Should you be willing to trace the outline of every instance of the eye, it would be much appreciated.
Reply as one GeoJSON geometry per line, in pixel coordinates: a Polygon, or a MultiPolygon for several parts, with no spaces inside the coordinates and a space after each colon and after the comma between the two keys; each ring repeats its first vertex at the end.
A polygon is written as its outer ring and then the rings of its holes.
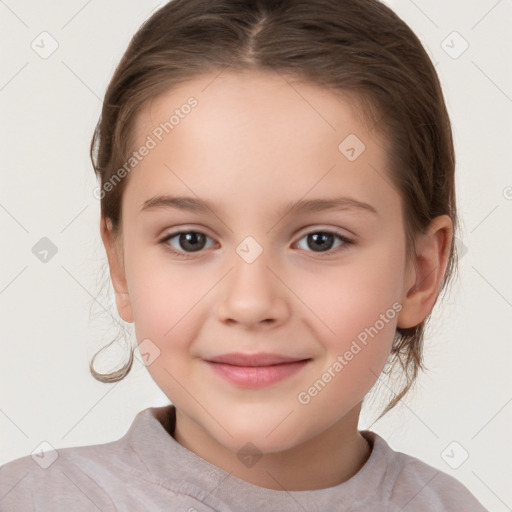
{"type": "MultiPolygon", "coordinates": [[[[212,247],[207,247],[207,240],[213,240],[202,232],[194,231],[180,231],[168,235],[159,242],[163,244],[175,255],[185,258],[191,258],[193,253],[202,251],[203,249],[212,247]]],[[[330,231],[314,231],[307,234],[300,239],[297,245],[300,245],[301,240],[306,240],[306,248],[298,247],[309,252],[324,253],[331,253],[336,248],[353,244],[353,241],[338,233],[330,231]],[[336,239],[339,241],[338,245],[334,246],[336,239]],[[311,246],[312,250],[307,249],[311,246]]]]}
{"type": "Polygon", "coordinates": [[[314,250],[308,252],[315,252],[319,253],[332,252],[333,246],[337,238],[340,242],[335,248],[346,245],[351,245],[353,241],[338,233],[329,231],[315,231],[307,234],[299,240],[298,245],[302,240],[306,240],[306,247],[310,247],[314,250]]]}
{"type": "Polygon", "coordinates": [[[171,252],[177,255],[185,258],[190,257],[188,254],[200,251],[205,248],[206,240],[211,238],[203,233],[194,231],[181,231],[168,235],[160,242],[167,245],[171,252]],[[174,239],[176,239],[174,244],[169,242],[174,239]]]}

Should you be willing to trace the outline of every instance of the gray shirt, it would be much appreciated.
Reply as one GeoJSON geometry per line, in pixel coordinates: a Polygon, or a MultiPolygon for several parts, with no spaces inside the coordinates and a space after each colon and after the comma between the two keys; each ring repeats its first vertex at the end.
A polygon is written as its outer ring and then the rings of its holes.
{"type": "Polygon", "coordinates": [[[375,432],[365,430],[361,432],[372,446],[371,455],[357,474],[337,486],[316,490],[296,491],[274,490],[257,486],[237,478],[209,463],[174,440],[175,408],[169,406],[148,408],[139,412],[125,435],[116,441],[96,445],[64,448],[21,457],[0,467],[0,512],[45,512],[175,511],[186,512],[221,511],[323,511],[421,512],[428,511],[486,512],[484,508],[462,484],[452,477],[408,455],[395,451],[375,432]]]}

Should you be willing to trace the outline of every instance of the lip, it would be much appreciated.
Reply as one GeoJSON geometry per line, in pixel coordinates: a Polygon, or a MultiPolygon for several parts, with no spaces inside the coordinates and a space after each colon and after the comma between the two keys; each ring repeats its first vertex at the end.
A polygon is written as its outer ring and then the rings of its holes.
{"type": "Polygon", "coordinates": [[[209,358],[204,360],[213,371],[219,376],[231,383],[240,387],[247,388],[260,388],[269,386],[278,382],[296,373],[310,362],[311,358],[299,358],[270,353],[244,354],[246,353],[230,353],[209,358]]]}
{"type": "Polygon", "coordinates": [[[285,363],[291,363],[304,360],[309,358],[295,357],[291,357],[273,353],[238,353],[234,352],[232,353],[228,353],[206,359],[209,362],[222,363],[237,366],[250,367],[263,366],[267,366],[285,363]]]}

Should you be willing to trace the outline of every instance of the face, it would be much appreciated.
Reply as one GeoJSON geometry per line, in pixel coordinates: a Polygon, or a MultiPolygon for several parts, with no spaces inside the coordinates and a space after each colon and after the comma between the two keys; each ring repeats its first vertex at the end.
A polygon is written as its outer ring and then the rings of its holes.
{"type": "Polygon", "coordinates": [[[127,287],[118,298],[119,313],[127,322],[134,322],[137,339],[149,352],[148,372],[178,410],[180,417],[234,453],[249,441],[264,453],[272,453],[303,444],[343,421],[374,385],[388,356],[407,291],[413,283],[405,255],[405,238],[401,198],[389,179],[385,142],[361,120],[357,105],[318,86],[284,80],[280,75],[249,72],[202,76],[152,101],[137,117],[134,151],[145,145],[150,148],[129,174],[122,204],[122,237],[119,248],[122,271],[116,287],[127,287]],[[264,353],[296,361],[269,368],[270,360],[211,362],[214,358],[235,353],[252,356],[264,353]],[[197,101],[192,108],[183,107],[191,96],[197,101]],[[164,124],[178,108],[172,126],[164,124]]]}

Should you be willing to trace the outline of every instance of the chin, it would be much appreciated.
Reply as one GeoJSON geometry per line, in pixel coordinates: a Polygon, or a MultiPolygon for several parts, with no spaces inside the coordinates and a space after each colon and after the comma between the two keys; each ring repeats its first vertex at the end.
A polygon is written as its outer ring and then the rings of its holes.
{"type": "Polygon", "coordinates": [[[261,417],[252,416],[241,419],[239,418],[235,421],[230,421],[226,420],[222,422],[229,434],[221,428],[216,425],[216,431],[214,435],[220,443],[234,452],[237,453],[249,443],[257,448],[257,450],[263,454],[281,452],[290,449],[307,440],[307,432],[291,422],[283,421],[286,415],[281,414],[278,421],[266,419],[266,421],[262,421],[261,417]]]}

